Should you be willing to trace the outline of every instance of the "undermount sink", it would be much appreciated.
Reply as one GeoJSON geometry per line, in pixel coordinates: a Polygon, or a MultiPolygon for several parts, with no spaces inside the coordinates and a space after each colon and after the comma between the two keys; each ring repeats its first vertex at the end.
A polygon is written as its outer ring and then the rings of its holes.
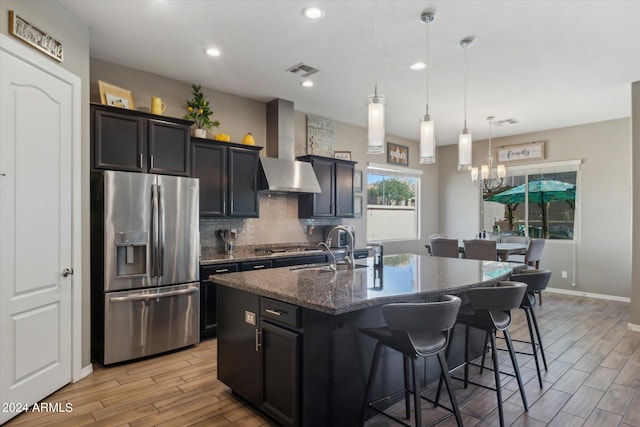
{"type": "MultiPolygon", "coordinates": [[[[342,271],[349,270],[350,266],[346,263],[337,264],[334,271],[332,264],[311,264],[291,267],[290,270],[312,270],[314,271],[325,272],[342,271]]],[[[352,267],[355,269],[361,268],[365,268],[368,266],[361,264],[356,264],[352,267]]]]}

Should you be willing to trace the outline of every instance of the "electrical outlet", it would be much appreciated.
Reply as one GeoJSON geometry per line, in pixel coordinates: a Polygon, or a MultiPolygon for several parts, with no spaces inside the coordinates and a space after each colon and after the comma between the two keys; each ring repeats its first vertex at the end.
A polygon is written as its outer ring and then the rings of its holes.
{"type": "Polygon", "coordinates": [[[567,271],[562,271],[561,273],[561,277],[565,279],[567,278],[567,271]]]}
{"type": "Polygon", "coordinates": [[[256,315],[254,312],[246,311],[245,309],[245,323],[247,323],[251,325],[256,325],[256,315]]]}

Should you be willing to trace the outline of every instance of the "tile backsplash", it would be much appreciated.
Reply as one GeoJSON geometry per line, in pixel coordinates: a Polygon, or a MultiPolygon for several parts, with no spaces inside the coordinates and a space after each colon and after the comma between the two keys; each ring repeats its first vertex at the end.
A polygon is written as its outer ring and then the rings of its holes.
{"type": "Polygon", "coordinates": [[[342,219],[298,219],[298,196],[294,194],[276,194],[260,193],[260,217],[243,219],[229,218],[200,218],[200,239],[202,247],[215,248],[218,252],[223,252],[223,243],[217,234],[218,230],[235,228],[237,232],[237,238],[235,242],[235,247],[262,245],[271,245],[295,243],[317,243],[323,239],[323,228],[328,225],[337,225],[342,223],[342,219]],[[315,230],[311,236],[308,232],[309,226],[313,226],[315,230]]]}

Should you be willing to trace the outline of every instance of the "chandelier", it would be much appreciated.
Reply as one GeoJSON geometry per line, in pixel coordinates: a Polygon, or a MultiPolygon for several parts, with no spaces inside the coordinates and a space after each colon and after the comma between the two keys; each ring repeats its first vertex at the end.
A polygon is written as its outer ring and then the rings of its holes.
{"type": "Polygon", "coordinates": [[[487,119],[489,123],[489,134],[488,153],[487,164],[481,165],[480,170],[476,167],[471,168],[471,178],[475,186],[479,188],[482,188],[483,192],[490,192],[504,186],[504,182],[506,175],[506,166],[498,164],[494,169],[493,162],[494,158],[493,158],[491,134],[491,124],[494,117],[490,115],[487,119]]]}

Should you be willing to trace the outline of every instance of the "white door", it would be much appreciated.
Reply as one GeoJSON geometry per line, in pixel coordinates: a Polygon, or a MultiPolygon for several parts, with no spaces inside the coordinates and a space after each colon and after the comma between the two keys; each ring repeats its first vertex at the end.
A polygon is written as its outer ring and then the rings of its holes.
{"type": "MultiPolygon", "coordinates": [[[[61,67],[37,61],[26,61],[0,48],[0,179],[0,402],[33,404],[71,381],[71,299],[72,275],[63,274],[64,269],[72,269],[72,170],[72,144],[74,123],[72,86],[46,69],[61,67]]],[[[3,406],[0,416],[0,423],[16,415],[3,406]]],[[[19,46],[20,57],[26,52],[19,46]]],[[[8,45],[5,37],[0,47],[8,45]]],[[[12,40],[7,49],[11,50],[12,40]]]]}

